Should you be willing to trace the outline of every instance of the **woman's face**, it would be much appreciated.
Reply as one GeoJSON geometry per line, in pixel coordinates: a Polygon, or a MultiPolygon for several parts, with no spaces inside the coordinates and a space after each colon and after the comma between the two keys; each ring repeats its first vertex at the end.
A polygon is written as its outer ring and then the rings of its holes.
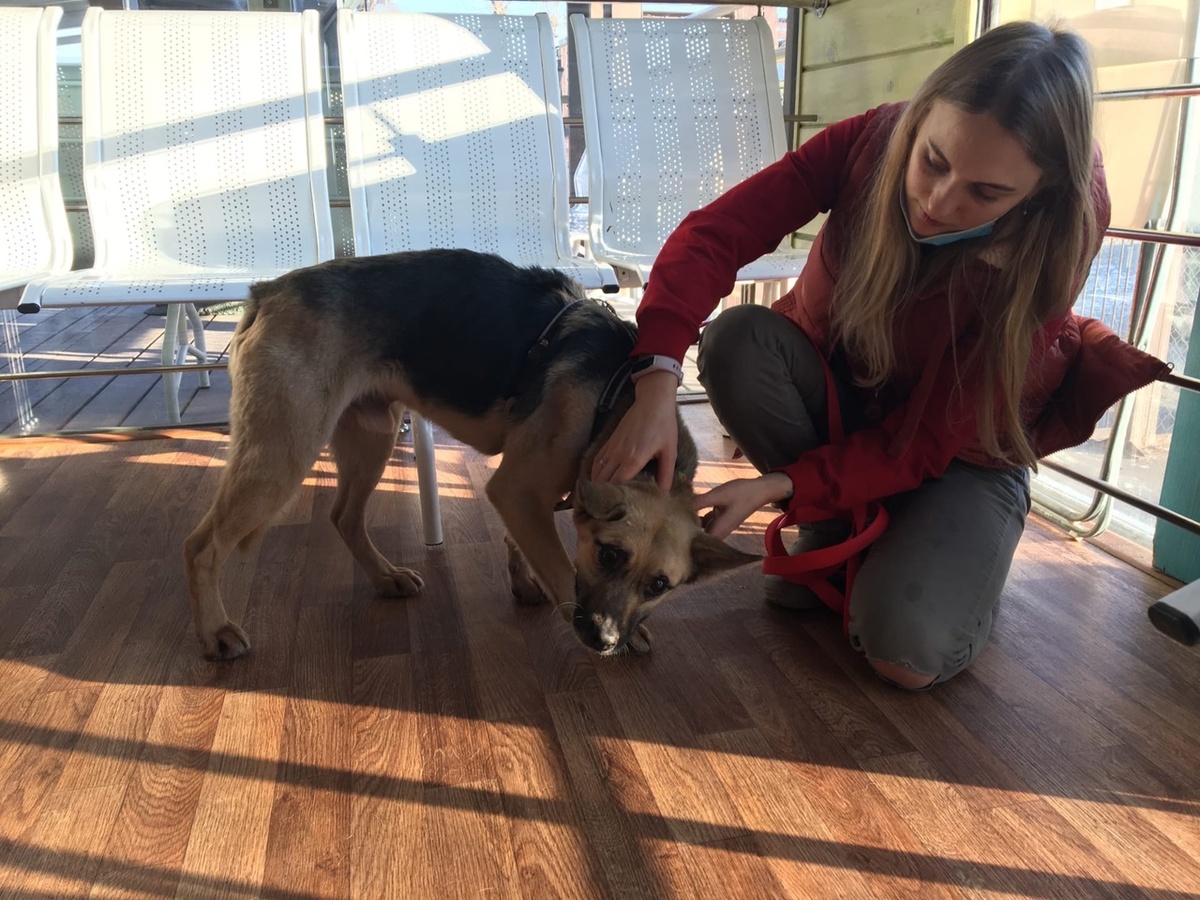
{"type": "Polygon", "coordinates": [[[922,237],[971,229],[1002,216],[1035,192],[1044,173],[1030,159],[1014,135],[1002,128],[989,113],[969,113],[949,102],[939,100],[934,102],[918,131],[906,168],[904,191],[909,221],[913,231],[922,237]]]}

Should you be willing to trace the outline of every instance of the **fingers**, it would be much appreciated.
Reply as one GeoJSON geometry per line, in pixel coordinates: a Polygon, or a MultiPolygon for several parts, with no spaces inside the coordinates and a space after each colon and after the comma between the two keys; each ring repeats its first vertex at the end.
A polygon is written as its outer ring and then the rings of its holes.
{"type": "MultiPolygon", "coordinates": [[[[624,453],[611,450],[606,446],[597,454],[592,467],[592,480],[597,482],[626,483],[640,473],[653,456],[640,454],[635,451],[624,453]]],[[[665,491],[669,490],[673,480],[674,466],[673,459],[668,465],[664,461],[665,456],[659,458],[657,481],[658,486],[665,491]]]]}
{"type": "Polygon", "coordinates": [[[592,480],[600,482],[625,483],[639,474],[651,459],[658,460],[656,482],[661,490],[669,491],[673,481],[677,452],[676,412],[672,393],[664,400],[638,398],[597,453],[591,467],[592,480]]]}
{"type": "Polygon", "coordinates": [[[592,467],[592,480],[598,482],[609,482],[617,484],[623,484],[641,472],[645,465],[645,461],[641,460],[638,456],[609,449],[606,445],[595,457],[592,467]]]}
{"type": "Polygon", "coordinates": [[[612,477],[619,465],[610,460],[607,455],[612,453],[607,444],[597,453],[593,461],[591,472],[591,480],[598,482],[606,482],[612,480],[612,477]]]}
{"type": "Polygon", "coordinates": [[[674,448],[666,448],[657,457],[658,462],[656,479],[659,489],[664,492],[670,491],[674,478],[676,459],[676,452],[674,448]]]}
{"type": "Polygon", "coordinates": [[[702,525],[707,533],[719,539],[724,539],[731,534],[752,514],[761,506],[755,492],[755,481],[751,479],[735,479],[696,497],[695,503],[697,511],[711,509],[701,520],[702,525]]]}
{"type": "Polygon", "coordinates": [[[592,465],[591,474],[592,481],[601,482],[624,483],[639,473],[645,465],[646,460],[639,459],[636,451],[625,450],[615,445],[615,435],[597,453],[592,465]]]}
{"type": "Polygon", "coordinates": [[[646,461],[641,460],[637,457],[634,457],[616,465],[613,475],[611,479],[615,484],[623,484],[627,482],[637,475],[645,466],[646,461]]]}
{"type": "Polygon", "coordinates": [[[705,530],[712,537],[723,540],[733,533],[744,519],[745,515],[740,514],[732,508],[715,509],[705,530]]]}
{"type": "Polygon", "coordinates": [[[701,525],[704,531],[710,535],[719,539],[727,537],[736,529],[740,522],[733,519],[737,518],[725,510],[712,509],[701,518],[701,525]]]}
{"type": "Polygon", "coordinates": [[[727,482],[695,497],[695,507],[697,511],[710,508],[715,509],[726,504],[730,498],[730,486],[733,482],[727,482]]]}

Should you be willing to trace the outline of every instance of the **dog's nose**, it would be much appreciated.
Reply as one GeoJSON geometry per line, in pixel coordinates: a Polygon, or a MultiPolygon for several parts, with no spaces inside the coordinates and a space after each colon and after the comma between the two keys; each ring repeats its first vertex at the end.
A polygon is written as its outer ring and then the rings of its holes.
{"type": "Polygon", "coordinates": [[[604,653],[614,650],[620,642],[620,630],[612,616],[598,613],[587,613],[577,604],[573,617],[573,624],[578,635],[585,644],[597,652],[604,653]]]}
{"type": "Polygon", "coordinates": [[[607,651],[616,647],[620,639],[620,634],[618,626],[611,616],[597,614],[593,614],[592,618],[596,625],[597,633],[601,651],[607,651]]]}

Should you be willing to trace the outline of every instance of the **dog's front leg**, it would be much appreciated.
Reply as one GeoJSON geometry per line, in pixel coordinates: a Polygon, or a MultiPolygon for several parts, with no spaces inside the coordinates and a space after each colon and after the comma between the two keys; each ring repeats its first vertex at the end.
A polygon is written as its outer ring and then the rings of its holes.
{"type": "Polygon", "coordinates": [[[538,583],[558,609],[570,609],[574,602],[574,566],[559,537],[554,518],[554,506],[560,496],[546,489],[547,482],[553,484],[553,479],[543,480],[540,472],[531,479],[527,464],[518,468],[509,464],[507,455],[487,485],[487,495],[501,516],[510,537],[520,551],[538,583]]]}
{"type": "Polygon", "coordinates": [[[522,552],[510,535],[505,534],[505,542],[508,553],[508,572],[514,600],[524,605],[538,605],[547,601],[548,597],[543,588],[534,576],[522,552]]]}

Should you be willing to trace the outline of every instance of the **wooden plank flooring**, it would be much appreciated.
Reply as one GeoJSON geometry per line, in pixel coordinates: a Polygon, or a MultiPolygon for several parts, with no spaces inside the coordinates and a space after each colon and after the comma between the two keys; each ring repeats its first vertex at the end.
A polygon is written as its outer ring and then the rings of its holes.
{"type": "MultiPolygon", "coordinates": [[[[89,369],[160,365],[164,316],[146,315],[146,306],[51,309],[28,315],[1,313],[8,317],[0,345],[0,371],[85,371],[89,369]]],[[[27,380],[18,384],[0,382],[0,435],[12,436],[30,432],[47,433],[121,427],[155,427],[168,424],[161,375],[132,375],[27,380]]],[[[227,374],[219,369],[211,374],[212,390],[200,389],[197,375],[185,372],[179,394],[183,423],[202,424],[227,421],[229,389],[227,374]]],[[[239,313],[202,313],[210,360],[223,362],[239,313]]]]}
{"type": "MultiPolygon", "coordinates": [[[[653,616],[654,652],[606,661],[588,654],[551,610],[518,608],[507,598],[502,531],[481,490],[495,463],[438,434],[446,544],[423,547],[410,446],[400,446],[369,511],[377,544],[426,575],[424,594],[407,602],[377,602],[326,518],[333,494],[332,464],[325,458],[255,554],[230,566],[224,581],[227,603],[256,644],[248,659],[222,665],[202,661],[188,618],[179,547],[211,497],[228,442],[222,434],[186,430],[156,440],[16,440],[0,445],[0,897],[549,898],[565,897],[1200,898],[1200,657],[1151,629],[1144,610],[1166,586],[1100,552],[1031,522],[1004,594],[992,642],[969,672],[927,693],[905,694],[875,679],[828,614],[776,612],[761,605],[754,567],[679,594],[653,616]]],[[[741,474],[705,405],[684,408],[702,452],[701,487],[741,474]]],[[[734,539],[756,550],[769,517],[762,513],[734,539]]]]}

